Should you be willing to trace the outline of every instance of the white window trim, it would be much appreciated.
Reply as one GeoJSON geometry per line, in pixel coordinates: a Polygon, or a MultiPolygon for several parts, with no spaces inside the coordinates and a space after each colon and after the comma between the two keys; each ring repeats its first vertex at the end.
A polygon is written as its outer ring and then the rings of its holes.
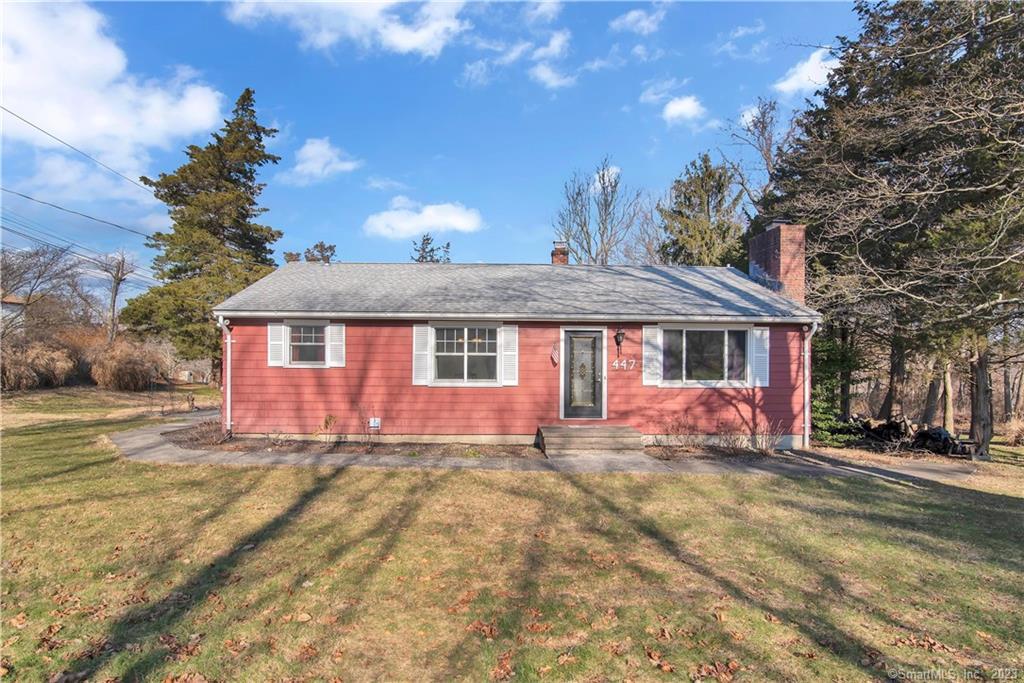
{"type": "MultiPolygon", "coordinates": [[[[754,385],[752,381],[753,373],[752,359],[753,351],[753,336],[752,331],[755,325],[749,324],[664,324],[659,326],[662,331],[661,362],[663,362],[664,346],[664,331],[668,330],[677,331],[746,331],[745,380],[668,380],[664,379],[664,370],[662,370],[662,378],[657,386],[661,388],[752,388],[754,385]]],[[[727,362],[728,344],[725,342],[723,352],[723,367],[727,369],[727,362]]],[[[683,342],[683,372],[685,376],[685,356],[686,346],[684,333],[683,342]]]]}
{"type": "Polygon", "coordinates": [[[329,350],[331,321],[324,319],[289,319],[281,321],[284,327],[283,334],[283,350],[284,354],[283,367],[300,368],[330,368],[329,350]],[[291,362],[291,326],[313,326],[324,327],[324,359],[323,363],[301,362],[291,362]]]}
{"type": "Polygon", "coordinates": [[[607,372],[608,344],[607,326],[560,326],[558,375],[559,373],[559,420],[607,420],[608,400],[608,376],[607,372]],[[598,417],[565,417],[565,373],[563,364],[566,360],[565,349],[565,333],[567,332],[598,332],[602,334],[602,363],[601,367],[602,391],[602,415],[598,417]]]}
{"type": "Polygon", "coordinates": [[[430,380],[427,385],[431,387],[465,388],[484,387],[503,387],[503,353],[504,339],[502,331],[503,323],[488,321],[440,320],[442,321],[428,321],[429,337],[430,380]],[[436,380],[436,327],[456,328],[461,327],[466,328],[471,327],[488,328],[497,329],[497,364],[495,380],[436,380]]]}

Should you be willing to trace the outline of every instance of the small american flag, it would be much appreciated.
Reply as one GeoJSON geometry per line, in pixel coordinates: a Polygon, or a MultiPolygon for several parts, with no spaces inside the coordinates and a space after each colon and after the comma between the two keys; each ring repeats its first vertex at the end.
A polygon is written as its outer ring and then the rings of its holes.
{"type": "Polygon", "coordinates": [[[559,362],[559,346],[556,342],[556,344],[552,344],[551,349],[550,356],[552,361],[556,366],[559,362]]]}

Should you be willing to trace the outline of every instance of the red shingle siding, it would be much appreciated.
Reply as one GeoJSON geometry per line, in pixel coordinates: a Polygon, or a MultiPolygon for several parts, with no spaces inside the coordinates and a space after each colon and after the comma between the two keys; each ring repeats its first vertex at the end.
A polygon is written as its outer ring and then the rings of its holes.
{"type": "MultiPolygon", "coordinates": [[[[383,435],[534,434],[539,425],[559,423],[559,367],[551,360],[551,348],[559,343],[560,323],[519,323],[519,386],[447,388],[412,385],[412,322],[346,321],[346,368],[292,368],[267,366],[266,320],[232,322],[233,340],[231,377],[233,430],[237,433],[312,433],[328,414],[337,417],[334,433],[362,434],[362,419],[380,416],[383,435]]],[[[618,324],[608,323],[607,424],[629,424],[650,435],[672,431],[667,426],[675,417],[703,433],[713,434],[722,425],[733,425],[748,431],[751,425],[774,424],[785,434],[802,433],[802,330],[796,325],[774,325],[770,337],[770,387],[745,389],[665,388],[642,385],[641,325],[624,325],[626,336],[620,358],[637,361],[633,369],[617,370],[611,367],[617,355],[613,336],[618,324]]],[[[564,423],[582,424],[590,421],[568,420],[564,423]]]]}

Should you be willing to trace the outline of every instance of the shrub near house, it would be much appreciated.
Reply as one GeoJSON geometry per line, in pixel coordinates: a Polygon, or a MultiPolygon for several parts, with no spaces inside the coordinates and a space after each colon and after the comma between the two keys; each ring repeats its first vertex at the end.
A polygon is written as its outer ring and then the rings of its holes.
{"type": "Polygon", "coordinates": [[[370,419],[383,440],[437,440],[530,442],[543,425],[614,425],[633,428],[650,440],[668,433],[681,415],[698,436],[713,437],[726,426],[746,436],[779,430],[784,447],[804,443],[808,432],[809,339],[820,316],[803,305],[803,227],[776,223],[750,245],[757,280],[731,268],[567,265],[562,245],[556,244],[551,265],[355,264],[289,263],[215,308],[224,329],[225,367],[223,429],[239,434],[314,434],[326,415],[336,416],[336,435],[362,435],[370,419]]]}

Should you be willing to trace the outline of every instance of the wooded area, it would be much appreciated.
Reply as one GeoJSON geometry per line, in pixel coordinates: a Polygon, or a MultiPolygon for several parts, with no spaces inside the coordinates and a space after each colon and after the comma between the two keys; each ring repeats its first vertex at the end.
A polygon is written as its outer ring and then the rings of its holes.
{"type": "MultiPolygon", "coordinates": [[[[1024,9],[1019,3],[857,4],[863,32],[855,39],[842,39],[830,50],[839,63],[823,89],[789,123],[780,119],[778,103],[762,99],[731,131],[740,151],[717,151],[718,163],[707,153],[688,165],[663,199],[649,200],[636,225],[620,222],[596,233],[616,236],[604,247],[573,244],[576,233],[563,229],[563,213],[578,214],[578,180],[566,186],[566,202],[556,230],[579,262],[609,262],[588,256],[612,251],[611,261],[745,266],[745,242],[775,216],[808,225],[808,302],[826,316],[823,330],[814,338],[815,437],[830,444],[843,442],[853,415],[942,426],[953,436],[965,433],[982,455],[988,450],[995,424],[1024,420],[1024,87],[1024,9]]],[[[599,215],[622,215],[624,209],[605,208],[599,215]]]]}

